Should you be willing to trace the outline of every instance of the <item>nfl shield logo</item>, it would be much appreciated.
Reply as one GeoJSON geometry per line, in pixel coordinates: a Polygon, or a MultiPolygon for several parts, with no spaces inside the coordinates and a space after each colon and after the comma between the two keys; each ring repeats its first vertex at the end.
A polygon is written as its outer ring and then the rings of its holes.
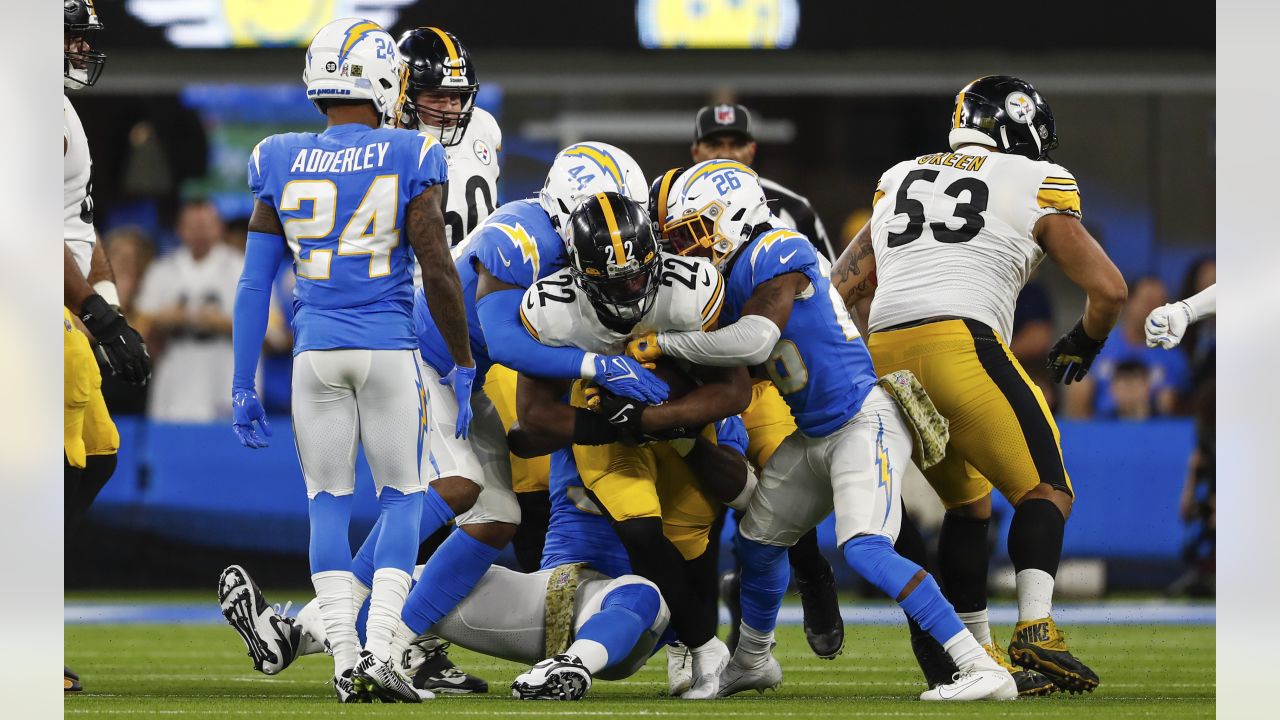
{"type": "Polygon", "coordinates": [[[714,109],[714,119],[717,124],[728,125],[735,123],[735,108],[731,105],[717,105],[714,109]]]}

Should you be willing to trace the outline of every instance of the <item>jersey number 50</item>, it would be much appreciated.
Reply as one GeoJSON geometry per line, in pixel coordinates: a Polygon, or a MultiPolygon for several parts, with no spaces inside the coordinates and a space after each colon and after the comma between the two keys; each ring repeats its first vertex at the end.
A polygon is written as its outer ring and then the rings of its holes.
{"type": "MultiPolygon", "coordinates": [[[[972,240],[985,225],[985,221],[981,213],[988,208],[989,190],[986,184],[977,178],[967,177],[955,181],[944,190],[945,194],[958,200],[963,192],[969,193],[968,202],[957,202],[953,214],[965,222],[959,229],[951,229],[946,222],[933,222],[928,225],[937,241],[947,243],[960,243],[972,240]]],[[[914,170],[907,174],[896,195],[894,211],[895,215],[908,215],[909,223],[902,233],[889,233],[887,243],[888,248],[895,248],[912,242],[922,235],[926,217],[924,204],[907,196],[911,185],[917,181],[934,182],[939,175],[939,170],[914,170]]]]}
{"type": "MultiPolygon", "coordinates": [[[[281,214],[300,211],[305,200],[311,202],[310,217],[289,217],[284,224],[285,236],[295,258],[295,267],[298,277],[310,280],[326,280],[330,277],[334,250],[307,246],[305,240],[325,240],[333,233],[338,213],[338,188],[331,180],[295,180],[287,183],[281,193],[279,208],[281,214]]],[[[337,256],[369,255],[368,276],[372,278],[390,275],[392,250],[399,245],[400,235],[398,227],[398,175],[381,175],[372,181],[360,203],[353,212],[337,240],[337,256]]]]}

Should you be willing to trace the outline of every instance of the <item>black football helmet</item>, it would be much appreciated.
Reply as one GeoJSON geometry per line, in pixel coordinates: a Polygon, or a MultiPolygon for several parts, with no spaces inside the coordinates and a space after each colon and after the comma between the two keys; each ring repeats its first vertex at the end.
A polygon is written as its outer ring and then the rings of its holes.
{"type": "Polygon", "coordinates": [[[1002,152],[1021,155],[1036,160],[1047,160],[1049,151],[1058,146],[1054,116],[1049,104],[1031,84],[1012,76],[985,76],[970,83],[957,94],[949,139],[950,147],[954,150],[964,143],[975,143],[994,147],[1002,152]]]}
{"type": "Polygon", "coordinates": [[[467,50],[452,33],[433,27],[421,27],[404,32],[397,45],[407,65],[409,76],[405,103],[402,113],[402,126],[412,128],[426,125],[440,130],[441,145],[452,146],[461,142],[473,113],[475,100],[479,87],[475,71],[467,50]],[[416,98],[421,92],[459,94],[462,108],[459,112],[417,107],[416,98]]]}
{"type": "Polygon", "coordinates": [[[570,273],[607,327],[627,331],[651,309],[659,288],[660,272],[658,249],[651,222],[643,206],[626,196],[612,191],[589,196],[581,202],[569,217],[570,273]]]}
{"type": "Polygon", "coordinates": [[[73,39],[83,40],[88,49],[80,50],[72,50],[64,48],[64,88],[75,89],[91,86],[97,81],[105,65],[106,54],[92,49],[94,38],[104,27],[97,16],[93,0],[64,0],[64,41],[68,42],[73,39]]]}
{"type": "Polygon", "coordinates": [[[665,222],[666,211],[671,189],[675,182],[676,178],[684,172],[685,168],[677,167],[669,170],[656,178],[652,183],[649,190],[648,201],[649,216],[654,229],[655,236],[660,243],[664,242],[665,222]]]}

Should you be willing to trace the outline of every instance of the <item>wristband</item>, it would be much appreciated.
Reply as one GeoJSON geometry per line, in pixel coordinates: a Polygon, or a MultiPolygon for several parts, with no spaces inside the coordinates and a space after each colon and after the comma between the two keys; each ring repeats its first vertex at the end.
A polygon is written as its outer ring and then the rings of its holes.
{"type": "Polygon", "coordinates": [[[94,291],[103,297],[106,302],[114,308],[118,309],[120,304],[117,287],[113,281],[108,280],[104,280],[96,283],[92,286],[94,291]]]}

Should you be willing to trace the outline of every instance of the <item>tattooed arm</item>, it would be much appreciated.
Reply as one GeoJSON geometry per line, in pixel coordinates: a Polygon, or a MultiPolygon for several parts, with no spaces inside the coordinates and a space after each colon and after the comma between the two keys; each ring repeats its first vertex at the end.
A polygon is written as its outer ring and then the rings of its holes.
{"type": "Polygon", "coordinates": [[[470,349],[468,325],[461,284],[445,235],[445,226],[441,206],[441,185],[431,185],[409,203],[406,224],[406,234],[422,269],[424,293],[431,315],[435,320],[456,366],[475,367],[470,349]]]}
{"type": "Polygon", "coordinates": [[[874,252],[868,222],[858,233],[845,249],[832,268],[832,283],[848,307],[860,331],[865,335],[870,305],[877,283],[874,252]]]}

